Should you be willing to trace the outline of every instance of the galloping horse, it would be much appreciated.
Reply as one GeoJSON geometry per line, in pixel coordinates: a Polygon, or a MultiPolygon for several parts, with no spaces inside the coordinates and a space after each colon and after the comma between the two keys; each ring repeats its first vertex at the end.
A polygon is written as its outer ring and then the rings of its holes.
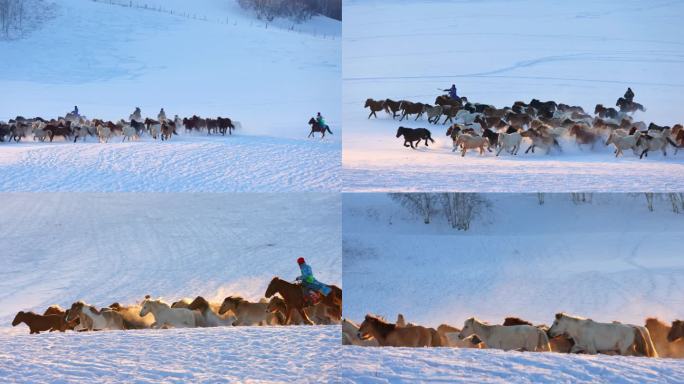
{"type": "MultiPolygon", "coordinates": [[[[279,293],[284,299],[286,308],[285,313],[286,317],[285,324],[289,324],[294,310],[298,311],[304,323],[310,325],[314,324],[307,315],[304,310],[306,306],[301,285],[288,282],[277,277],[274,277],[269,284],[265,293],[266,298],[272,297],[275,293],[279,293]]],[[[341,289],[333,285],[329,285],[331,291],[327,296],[323,296],[321,303],[333,309],[337,313],[341,313],[342,293],[341,289]]]]}
{"type": "Polygon", "coordinates": [[[330,133],[332,136],[332,132],[327,125],[321,127],[316,120],[312,117],[307,124],[311,125],[311,131],[308,137],[312,137],[313,136],[315,132],[319,132],[322,134],[321,138],[324,138],[326,131],[330,133]]]}

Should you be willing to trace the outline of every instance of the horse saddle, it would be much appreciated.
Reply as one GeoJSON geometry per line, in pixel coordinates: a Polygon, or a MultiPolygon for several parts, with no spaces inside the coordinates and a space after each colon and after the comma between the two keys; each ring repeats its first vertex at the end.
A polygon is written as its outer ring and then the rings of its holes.
{"type": "Polygon", "coordinates": [[[305,306],[313,306],[319,303],[322,299],[322,294],[316,291],[310,289],[302,285],[301,289],[302,287],[304,302],[305,306]]]}

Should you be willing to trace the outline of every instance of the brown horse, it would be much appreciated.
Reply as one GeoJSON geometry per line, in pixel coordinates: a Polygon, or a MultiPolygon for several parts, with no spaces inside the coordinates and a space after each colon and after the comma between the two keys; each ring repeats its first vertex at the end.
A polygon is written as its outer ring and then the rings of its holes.
{"type": "MultiPolygon", "coordinates": [[[[331,315],[332,310],[321,303],[319,303],[313,306],[304,308],[305,311],[311,320],[316,324],[323,324],[327,325],[332,324],[336,324],[340,322],[340,318],[339,314],[331,315]]],[[[275,314],[281,320],[280,324],[283,325],[299,324],[303,323],[303,319],[299,316],[297,312],[294,313],[290,323],[285,323],[285,314],[287,310],[287,307],[284,300],[277,296],[273,296],[269,302],[267,308],[268,312],[275,314]]]]}
{"type": "Polygon", "coordinates": [[[63,309],[58,305],[52,305],[47,308],[43,314],[44,316],[51,315],[57,315],[63,317],[66,324],[66,330],[73,330],[80,323],[78,318],[71,321],[67,321],[68,311],[63,309]]]}
{"type": "Polygon", "coordinates": [[[657,352],[660,357],[679,358],[684,358],[684,340],[669,341],[668,336],[672,328],[668,325],[655,318],[647,318],[645,324],[645,325],[649,332],[657,352]]]}
{"type": "Polygon", "coordinates": [[[332,136],[333,132],[329,129],[328,125],[321,127],[317,121],[312,117],[309,121],[308,123],[311,127],[311,131],[309,135],[306,137],[311,137],[313,136],[315,132],[319,132],[322,134],[321,138],[324,138],[326,131],[330,133],[332,136]]]}
{"type": "Polygon", "coordinates": [[[232,135],[232,130],[235,129],[235,126],[230,118],[227,118],[217,117],[217,121],[219,132],[220,133],[221,133],[224,137],[227,131],[229,135],[232,135]]]}
{"type": "Polygon", "coordinates": [[[668,332],[667,339],[668,341],[673,342],[678,340],[682,338],[684,338],[684,321],[680,320],[676,320],[671,323],[673,324],[672,325],[670,331],[668,332]]]}
{"type": "Polygon", "coordinates": [[[385,112],[389,114],[391,113],[394,120],[397,116],[398,111],[399,112],[401,104],[403,100],[399,101],[395,101],[390,99],[386,99],[384,102],[384,108],[385,112]]]}
{"type": "Polygon", "coordinates": [[[389,323],[380,317],[368,314],[365,318],[359,328],[357,335],[358,339],[365,340],[372,337],[376,339],[380,346],[407,347],[439,347],[445,344],[436,330],[419,326],[415,326],[397,327],[396,324],[389,323]]]}
{"type": "Polygon", "coordinates": [[[460,107],[461,106],[463,102],[462,98],[458,100],[453,99],[448,95],[441,95],[436,97],[434,105],[446,106],[444,105],[456,106],[460,107]]]}
{"type": "MultiPolygon", "coordinates": [[[[291,320],[294,311],[298,312],[305,323],[311,325],[313,324],[303,309],[307,306],[304,299],[304,294],[301,285],[288,282],[277,277],[274,277],[269,284],[265,293],[266,298],[272,297],[275,293],[279,293],[284,300],[286,305],[285,313],[286,317],[285,324],[289,324],[291,320]]],[[[341,289],[333,285],[329,285],[331,292],[326,296],[322,296],[321,303],[333,309],[337,313],[341,313],[342,295],[341,289]]]]}
{"type": "Polygon", "coordinates": [[[415,114],[416,118],[413,120],[417,120],[423,113],[424,106],[430,106],[422,103],[415,103],[407,101],[402,101],[400,107],[402,111],[400,120],[401,122],[404,118],[408,119],[409,116],[415,114]]]}
{"type": "Polygon", "coordinates": [[[39,315],[33,312],[29,312],[19,311],[12,322],[12,326],[16,326],[22,322],[23,322],[30,328],[30,334],[38,334],[42,331],[57,331],[64,332],[66,329],[66,325],[64,316],[56,315],[39,315]]]}
{"type": "Polygon", "coordinates": [[[593,149],[595,144],[599,139],[598,134],[589,128],[585,128],[582,124],[575,124],[570,128],[569,133],[570,136],[575,136],[577,146],[587,144],[591,146],[591,149],[593,149]]]}
{"type": "Polygon", "coordinates": [[[369,120],[371,116],[375,116],[377,119],[377,115],[376,112],[383,110],[385,107],[385,102],[380,100],[374,100],[370,98],[368,98],[365,103],[364,108],[370,108],[371,113],[367,116],[369,120]]]}

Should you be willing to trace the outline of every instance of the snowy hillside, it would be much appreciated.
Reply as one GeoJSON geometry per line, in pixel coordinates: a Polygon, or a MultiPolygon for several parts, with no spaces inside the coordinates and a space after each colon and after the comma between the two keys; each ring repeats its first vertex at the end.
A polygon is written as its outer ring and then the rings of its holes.
{"type": "Polygon", "coordinates": [[[157,383],[162,382],[239,382],[278,383],[291,382],[295,377],[298,382],[329,382],[338,380],[340,326],[316,326],[312,327],[236,327],[79,333],[8,336],[0,336],[0,374],[5,382],[78,382],[89,381],[157,383]]]}
{"type": "Polygon", "coordinates": [[[169,117],[199,115],[205,117],[228,116],[243,125],[233,137],[223,138],[187,135],[174,136],[168,147],[145,141],[126,146],[115,141],[106,145],[19,144],[0,143],[0,172],[5,180],[17,180],[3,185],[0,189],[12,191],[43,190],[94,191],[298,191],[339,189],[341,134],[340,96],[341,92],[341,23],[318,16],[293,30],[275,25],[268,28],[236,6],[233,1],[145,1],[151,8],[161,7],[162,11],[81,0],[65,0],[57,3],[54,17],[23,39],[0,42],[1,55],[18,59],[0,61],[0,120],[5,121],[16,116],[53,118],[63,115],[77,105],[84,116],[111,120],[126,119],[136,106],[141,107],[143,117],[155,117],[163,106],[169,117]],[[334,134],[323,139],[306,139],[309,132],[308,120],[318,112],[323,113],[334,134]],[[145,161],[128,161],[145,156],[145,161]],[[155,155],[150,167],[150,153],[155,155]]]}
{"type": "Polygon", "coordinates": [[[613,356],[595,356],[548,353],[527,353],[448,348],[375,348],[344,346],[343,357],[345,363],[342,368],[343,383],[431,383],[436,382],[465,383],[557,383],[561,382],[584,383],[628,383],[639,384],[648,382],[671,383],[683,383],[681,373],[684,368],[684,361],[672,359],[654,359],[613,356]]]}
{"type": "Polygon", "coordinates": [[[254,302],[262,296],[273,275],[291,281],[300,273],[295,259],[301,255],[309,261],[318,280],[341,286],[340,223],[340,197],[333,194],[124,194],[29,194],[2,194],[3,213],[0,217],[3,241],[3,268],[0,274],[0,333],[28,334],[24,325],[11,329],[10,322],[18,310],[42,311],[52,303],[66,307],[80,298],[97,306],[106,306],[115,301],[125,304],[139,302],[147,293],[171,301],[201,295],[212,301],[220,301],[228,295],[241,295],[254,302]]]}
{"type": "Polygon", "coordinates": [[[656,199],[653,212],[649,212],[644,195],[594,194],[591,203],[573,204],[569,194],[545,194],[545,205],[539,205],[537,195],[485,194],[491,205],[480,219],[474,220],[467,232],[453,230],[440,215],[428,226],[384,194],[349,194],[343,196],[343,277],[345,284],[345,316],[359,322],[366,313],[378,313],[392,321],[402,312],[408,321],[431,326],[447,323],[461,327],[466,317],[475,316],[492,323],[501,323],[506,316],[517,316],[532,322],[551,324],[555,313],[562,311],[603,321],[619,321],[642,324],[647,316],[657,316],[666,321],[684,318],[683,300],[676,294],[684,289],[684,261],[681,256],[681,239],[684,228],[684,216],[672,212],[670,202],[656,199]]]}
{"type": "Polygon", "coordinates": [[[465,158],[451,152],[452,140],[445,136],[446,125],[429,126],[426,119],[397,122],[384,112],[368,120],[369,110],[363,108],[366,98],[402,100],[431,103],[454,82],[461,96],[467,96],[470,101],[491,104],[501,108],[519,100],[528,102],[533,98],[581,106],[591,113],[597,103],[613,106],[629,85],[636,91],[636,99],[646,106],[646,112],[636,112],[635,119],[665,125],[681,124],[684,118],[679,107],[684,103],[684,79],[681,71],[684,31],[677,27],[679,16],[684,9],[682,3],[622,1],[549,3],[535,0],[459,2],[447,1],[350,1],[344,2],[345,25],[343,42],[344,90],[343,98],[345,131],[343,161],[344,189],[348,191],[372,191],[439,190],[520,192],[535,191],[638,191],[642,190],[677,191],[684,189],[684,156],[653,154],[646,160],[638,160],[630,151],[624,158],[614,159],[611,148],[599,145],[592,151],[587,148],[580,150],[568,139],[562,140],[563,153],[503,155],[497,158],[489,152],[484,158],[471,151],[465,158]],[[394,138],[399,125],[410,127],[429,127],[436,144],[414,151],[402,147],[402,140],[394,138]]]}

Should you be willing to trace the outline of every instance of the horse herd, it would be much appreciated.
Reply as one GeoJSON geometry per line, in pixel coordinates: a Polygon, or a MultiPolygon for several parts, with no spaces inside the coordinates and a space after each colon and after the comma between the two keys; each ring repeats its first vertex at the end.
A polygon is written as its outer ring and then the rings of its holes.
{"type": "Polygon", "coordinates": [[[84,143],[89,136],[95,138],[101,143],[106,143],[115,137],[121,137],[121,142],[141,139],[143,135],[147,134],[155,140],[160,139],[164,141],[171,139],[173,135],[178,135],[178,130],[184,127],[185,133],[204,132],[208,134],[232,135],[232,131],[241,126],[239,122],[224,117],[210,118],[204,118],[194,115],[188,118],[180,119],[177,114],[173,119],[166,119],[165,115],[157,119],[145,118],[132,114],[128,121],[121,119],[117,122],[94,119],[90,119],[70,113],[63,117],[48,120],[40,117],[30,118],[18,116],[7,123],[0,122],[0,142],[11,141],[19,142],[30,137],[35,141],[47,141],[52,142],[56,137],[60,137],[67,141],[77,142],[80,138],[84,143]]]}
{"type": "MultiPolygon", "coordinates": [[[[640,158],[647,157],[649,152],[660,152],[665,156],[670,146],[677,152],[684,144],[684,128],[681,123],[670,127],[636,120],[633,115],[635,111],[645,111],[644,106],[634,101],[634,93],[629,87],[624,96],[619,98],[616,103],[617,109],[597,104],[592,115],[588,113],[580,106],[573,106],[553,101],[541,101],[533,98],[529,103],[517,101],[510,107],[498,108],[492,105],[472,103],[465,97],[455,100],[445,96],[438,96],[433,105],[405,100],[381,100],[367,99],[364,106],[371,111],[367,118],[378,117],[376,112],[384,111],[394,119],[401,121],[415,115],[414,121],[426,115],[428,123],[437,124],[443,118],[442,124],[451,123],[445,134],[452,139],[453,151],[460,150],[462,157],[470,150],[476,150],[481,154],[496,151],[496,157],[504,151],[512,155],[517,155],[524,141],[528,143],[525,153],[538,149],[547,154],[552,150],[562,152],[559,138],[571,139],[580,149],[594,149],[597,144],[613,145],[616,158],[629,149],[640,158]]],[[[396,138],[403,137],[404,147],[417,148],[423,140],[425,146],[434,141],[428,128],[410,128],[401,126],[397,129],[396,138]]]]}
{"type": "Polygon", "coordinates": [[[551,327],[544,325],[536,325],[516,317],[507,317],[501,325],[492,325],[473,317],[466,319],[461,329],[445,324],[441,325],[436,329],[405,322],[403,315],[399,314],[396,323],[390,323],[377,315],[367,314],[360,326],[347,319],[342,319],[343,344],[365,346],[422,347],[486,348],[535,352],[548,352],[623,355],[630,356],[684,358],[684,321],[674,320],[670,326],[655,318],[647,318],[644,326],[625,324],[618,322],[604,323],[562,313],[557,313],[551,327]]]}
{"type": "Polygon", "coordinates": [[[18,311],[11,325],[16,326],[23,322],[29,327],[30,334],[38,334],[45,331],[83,331],[174,328],[212,327],[221,326],[251,326],[313,324],[339,324],[341,318],[342,290],[332,284],[332,292],[316,303],[307,302],[300,285],[274,277],[267,287],[264,298],[256,302],[250,302],[238,296],[228,296],[221,303],[211,302],[198,295],[194,300],[184,299],[169,304],[159,299],[153,299],[148,295],[138,304],[125,306],[115,302],[108,307],[99,309],[82,301],[75,302],[66,310],[57,305],[53,305],[47,308],[42,315],[31,312],[18,311]]]}

